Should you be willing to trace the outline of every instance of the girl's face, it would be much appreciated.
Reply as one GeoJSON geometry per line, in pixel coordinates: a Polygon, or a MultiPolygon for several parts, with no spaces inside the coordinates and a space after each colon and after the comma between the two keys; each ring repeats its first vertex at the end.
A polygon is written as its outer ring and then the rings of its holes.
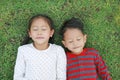
{"type": "Polygon", "coordinates": [[[31,27],[29,31],[29,36],[31,37],[35,44],[40,44],[40,45],[44,44],[48,44],[50,36],[51,38],[54,32],[54,30],[51,30],[49,24],[47,23],[48,22],[43,19],[44,18],[39,18],[34,20],[33,21],[31,25],[31,27]]]}
{"type": "Polygon", "coordinates": [[[74,54],[80,54],[83,50],[84,46],[86,42],[86,35],[84,35],[79,29],[75,29],[73,28],[71,29],[67,29],[65,33],[64,34],[64,40],[62,42],[67,49],[68,47],[68,51],[69,50],[74,54]]]}

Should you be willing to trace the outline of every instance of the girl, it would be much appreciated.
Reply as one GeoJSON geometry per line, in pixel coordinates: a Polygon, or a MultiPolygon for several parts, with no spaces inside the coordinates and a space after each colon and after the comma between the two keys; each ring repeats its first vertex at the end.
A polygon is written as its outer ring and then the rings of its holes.
{"type": "Polygon", "coordinates": [[[67,56],[67,80],[98,80],[99,76],[103,79],[101,80],[112,80],[110,76],[105,63],[100,56],[98,51],[93,48],[84,48],[87,38],[86,33],[85,35],[83,31],[83,27],[84,27],[82,22],[77,18],[73,18],[69,20],[64,23],[61,29],[61,34],[63,38],[62,44],[63,42],[64,46],[70,51],[66,52],[67,56]]]}
{"type": "MultiPolygon", "coordinates": [[[[29,25],[28,32],[30,38],[32,39],[33,43],[27,44],[19,47],[18,49],[18,53],[15,66],[14,75],[14,80],[66,80],[66,58],[65,53],[62,47],[54,44],[51,44],[50,42],[54,33],[53,23],[50,17],[43,15],[35,15],[37,16],[33,16],[29,21],[29,25]]],[[[27,41],[26,43],[28,43],[27,41]]]]}

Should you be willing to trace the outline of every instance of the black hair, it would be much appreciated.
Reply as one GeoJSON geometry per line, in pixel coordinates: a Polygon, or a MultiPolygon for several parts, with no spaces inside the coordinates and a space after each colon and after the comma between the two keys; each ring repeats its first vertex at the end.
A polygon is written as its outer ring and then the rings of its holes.
{"type": "MultiPolygon", "coordinates": [[[[37,18],[41,18],[45,20],[49,25],[51,30],[54,29],[54,24],[52,19],[46,15],[40,14],[38,14],[30,18],[28,25],[28,31],[29,31],[34,20],[39,19],[37,18]]],[[[31,39],[28,34],[27,35],[21,44],[21,45],[28,44],[31,39]]],[[[49,43],[54,43],[54,34],[51,38],[50,36],[49,43]]]]}
{"type": "Polygon", "coordinates": [[[64,36],[64,32],[65,33],[67,29],[79,29],[83,34],[84,29],[84,25],[80,19],[78,18],[71,17],[73,18],[70,19],[65,21],[62,26],[60,30],[60,36],[61,34],[63,40],[64,36]]]}

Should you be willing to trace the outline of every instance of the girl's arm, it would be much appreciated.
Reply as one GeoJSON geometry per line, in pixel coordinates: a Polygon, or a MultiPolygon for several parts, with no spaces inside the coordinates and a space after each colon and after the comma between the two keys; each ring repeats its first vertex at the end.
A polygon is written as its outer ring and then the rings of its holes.
{"type": "Polygon", "coordinates": [[[66,80],[66,62],[67,64],[66,60],[66,56],[63,48],[61,46],[58,51],[58,55],[57,64],[57,80],[66,80]]]}
{"type": "Polygon", "coordinates": [[[97,54],[95,62],[96,62],[98,72],[99,76],[103,79],[101,80],[112,80],[111,76],[110,75],[108,69],[107,71],[107,67],[105,63],[102,59],[102,57],[98,54],[97,54]]]}
{"type": "Polygon", "coordinates": [[[14,80],[28,80],[24,78],[25,74],[25,62],[24,57],[22,51],[22,49],[20,48],[18,48],[18,52],[15,66],[14,71],[14,80]]]}

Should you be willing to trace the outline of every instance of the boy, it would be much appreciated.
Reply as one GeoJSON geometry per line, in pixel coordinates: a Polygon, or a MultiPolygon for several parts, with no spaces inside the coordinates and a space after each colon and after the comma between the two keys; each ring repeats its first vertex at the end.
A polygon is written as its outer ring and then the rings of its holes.
{"type": "Polygon", "coordinates": [[[112,78],[111,78],[106,66],[104,62],[100,56],[98,51],[93,48],[84,48],[86,42],[87,36],[83,31],[83,27],[84,27],[82,22],[78,19],[77,18],[73,18],[69,20],[64,22],[64,23],[61,29],[61,34],[63,38],[62,42],[64,45],[68,50],[68,52],[66,52],[67,58],[67,80],[98,80],[100,75],[101,79],[102,77],[102,80],[112,80],[112,78]]]}

